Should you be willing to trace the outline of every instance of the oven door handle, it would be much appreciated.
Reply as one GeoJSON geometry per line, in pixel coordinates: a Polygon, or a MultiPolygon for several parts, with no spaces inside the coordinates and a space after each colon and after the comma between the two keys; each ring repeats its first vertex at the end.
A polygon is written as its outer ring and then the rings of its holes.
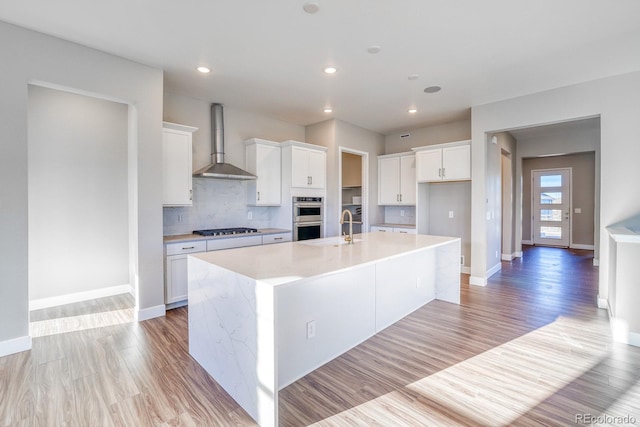
{"type": "Polygon", "coordinates": [[[297,221],[293,224],[297,227],[304,226],[313,226],[322,225],[322,221],[313,221],[309,222],[301,221],[297,221]]]}
{"type": "Polygon", "coordinates": [[[298,208],[303,207],[301,208],[305,208],[312,207],[310,208],[322,207],[322,204],[320,203],[294,203],[294,207],[298,208]]]}

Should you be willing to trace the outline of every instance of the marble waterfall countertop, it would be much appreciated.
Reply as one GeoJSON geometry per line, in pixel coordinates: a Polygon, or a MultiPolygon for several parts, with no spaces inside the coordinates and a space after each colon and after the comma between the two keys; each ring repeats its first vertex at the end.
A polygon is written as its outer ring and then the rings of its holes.
{"type": "Polygon", "coordinates": [[[391,258],[423,249],[440,246],[461,239],[452,237],[421,235],[411,235],[391,233],[366,233],[354,235],[355,244],[345,244],[343,237],[333,237],[295,242],[288,242],[269,246],[267,251],[264,246],[248,247],[194,254],[192,256],[255,280],[275,286],[289,283],[305,278],[320,276],[356,266],[391,258]]]}

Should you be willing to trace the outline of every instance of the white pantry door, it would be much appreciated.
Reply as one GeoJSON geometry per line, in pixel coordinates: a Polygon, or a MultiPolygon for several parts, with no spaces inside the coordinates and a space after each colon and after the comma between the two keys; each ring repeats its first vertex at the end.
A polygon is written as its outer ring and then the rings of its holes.
{"type": "Polygon", "coordinates": [[[570,241],[571,177],[571,169],[551,169],[547,170],[532,170],[532,189],[533,243],[537,245],[543,245],[569,247],[570,241]]]}

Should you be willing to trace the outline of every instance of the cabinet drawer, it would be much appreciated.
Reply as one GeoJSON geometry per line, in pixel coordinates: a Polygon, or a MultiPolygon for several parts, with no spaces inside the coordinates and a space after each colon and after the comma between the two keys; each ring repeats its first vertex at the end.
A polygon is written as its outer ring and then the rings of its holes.
{"type": "Polygon", "coordinates": [[[173,255],[186,254],[200,252],[205,252],[207,249],[207,245],[205,241],[192,241],[188,242],[170,243],[166,244],[166,255],[173,255]]]}
{"type": "Polygon", "coordinates": [[[267,244],[272,244],[277,243],[288,242],[292,241],[292,234],[290,233],[278,233],[280,234],[276,234],[264,235],[262,237],[262,244],[266,245],[267,244]]]}
{"type": "Polygon", "coordinates": [[[371,232],[393,232],[393,228],[392,227],[376,226],[371,226],[370,229],[371,232]]]}
{"type": "Polygon", "coordinates": [[[234,248],[250,246],[261,245],[263,236],[258,235],[254,236],[239,237],[218,239],[212,240],[208,240],[206,244],[206,250],[208,251],[234,248]]]}

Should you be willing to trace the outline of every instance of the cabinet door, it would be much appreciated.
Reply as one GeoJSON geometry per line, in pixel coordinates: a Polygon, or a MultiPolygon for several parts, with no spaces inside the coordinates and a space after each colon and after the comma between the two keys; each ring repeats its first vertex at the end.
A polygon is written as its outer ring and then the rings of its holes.
{"type": "Polygon", "coordinates": [[[165,303],[168,304],[180,301],[187,300],[188,296],[187,263],[187,255],[171,255],[166,257],[166,272],[165,303]]]}
{"type": "Polygon", "coordinates": [[[308,188],[325,189],[326,165],[326,153],[322,151],[308,150],[308,168],[310,179],[308,188]]]}
{"type": "Polygon", "coordinates": [[[281,155],[279,147],[264,145],[256,145],[256,173],[257,177],[256,184],[256,205],[276,206],[281,204],[281,155]]]}
{"type": "Polygon", "coordinates": [[[445,180],[471,180],[470,155],[470,145],[462,145],[453,147],[443,148],[442,158],[444,172],[443,173],[445,180]]]}
{"type": "Polygon", "coordinates": [[[399,158],[396,157],[392,158],[387,158],[379,159],[378,182],[378,205],[395,205],[399,204],[400,168],[399,158]]]}
{"type": "Polygon", "coordinates": [[[192,141],[190,133],[178,131],[171,129],[163,129],[163,205],[168,206],[192,206],[192,141]]]}
{"type": "Polygon", "coordinates": [[[427,182],[440,181],[442,178],[442,149],[434,149],[430,150],[420,151],[416,153],[417,173],[417,182],[427,182]]]}
{"type": "Polygon", "coordinates": [[[292,161],[292,187],[301,187],[305,188],[309,186],[310,179],[309,170],[309,155],[307,149],[300,147],[293,146],[291,149],[292,161]]]}
{"type": "Polygon", "coordinates": [[[400,158],[400,205],[416,205],[416,161],[415,156],[405,156],[400,158]]]}

